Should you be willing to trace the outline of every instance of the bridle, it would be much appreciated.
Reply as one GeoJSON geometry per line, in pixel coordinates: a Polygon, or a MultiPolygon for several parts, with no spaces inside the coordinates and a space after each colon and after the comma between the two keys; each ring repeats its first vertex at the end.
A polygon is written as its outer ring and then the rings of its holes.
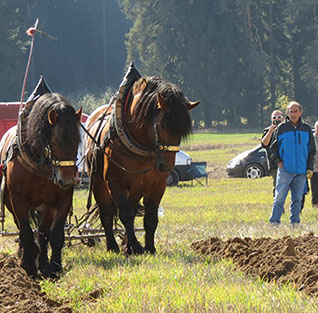
{"type": "Polygon", "coordinates": [[[24,124],[26,120],[26,114],[29,114],[31,107],[35,101],[34,100],[26,103],[24,110],[19,115],[17,130],[16,142],[19,152],[18,158],[21,164],[29,171],[33,174],[53,181],[55,184],[55,180],[57,167],[75,166],[76,162],[73,160],[60,160],[53,156],[52,150],[49,143],[44,149],[44,154],[45,158],[48,162],[48,164],[42,164],[32,156],[28,150],[25,146],[24,133],[24,124]]]}
{"type": "Polygon", "coordinates": [[[160,137],[158,130],[157,121],[157,115],[155,115],[154,120],[154,132],[155,136],[154,143],[155,150],[159,152],[161,151],[168,152],[176,152],[180,151],[180,146],[173,146],[164,144],[160,137]]]}
{"type": "Polygon", "coordinates": [[[52,167],[64,167],[75,166],[76,164],[77,163],[73,160],[59,160],[53,156],[53,154],[50,145],[47,145],[45,148],[45,155],[49,163],[52,167]]]}
{"type": "MultiPolygon", "coordinates": [[[[128,150],[134,153],[145,157],[154,156],[161,152],[176,152],[180,151],[180,146],[174,146],[165,144],[160,137],[158,129],[158,121],[157,123],[158,111],[155,115],[153,121],[154,137],[154,141],[151,147],[153,148],[142,146],[135,142],[128,130],[126,119],[129,102],[131,102],[131,97],[133,88],[133,84],[127,93],[123,106],[122,113],[122,124],[124,129],[120,129],[121,123],[119,123],[115,111],[115,125],[116,131],[121,141],[128,150]],[[129,141],[129,145],[126,144],[126,141],[129,141]],[[122,134],[122,133],[124,134],[124,139],[122,134]]],[[[115,110],[118,108],[115,106],[115,110]]]]}

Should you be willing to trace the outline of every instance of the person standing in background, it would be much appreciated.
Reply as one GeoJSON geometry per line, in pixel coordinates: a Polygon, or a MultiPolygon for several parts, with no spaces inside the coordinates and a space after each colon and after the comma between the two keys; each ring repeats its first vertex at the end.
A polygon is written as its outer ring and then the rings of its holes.
{"type": "Polygon", "coordinates": [[[316,152],[314,164],[313,175],[311,179],[311,183],[312,199],[312,205],[314,206],[318,206],[318,151],[317,153],[318,147],[318,121],[316,121],[315,126],[314,139],[316,148],[316,152]]]}
{"type": "Polygon", "coordinates": [[[289,190],[291,190],[290,222],[292,226],[300,223],[300,218],[301,202],[305,187],[306,179],[306,175],[309,180],[313,174],[314,159],[316,151],[315,144],[311,127],[307,124],[302,122],[301,117],[303,110],[302,106],[298,102],[292,101],[287,107],[287,116],[285,122],[280,124],[275,130],[270,147],[270,156],[275,161],[278,166],[277,175],[275,195],[270,219],[270,223],[276,225],[280,223],[280,219],[284,209],[284,204],[289,190]]]}
{"type": "Polygon", "coordinates": [[[279,110],[274,110],[271,115],[271,125],[263,130],[263,133],[261,141],[262,146],[266,149],[267,159],[268,168],[271,176],[272,176],[273,180],[273,196],[275,196],[275,190],[277,171],[277,164],[270,157],[269,149],[273,134],[278,125],[284,121],[284,117],[282,112],[279,110]]]}

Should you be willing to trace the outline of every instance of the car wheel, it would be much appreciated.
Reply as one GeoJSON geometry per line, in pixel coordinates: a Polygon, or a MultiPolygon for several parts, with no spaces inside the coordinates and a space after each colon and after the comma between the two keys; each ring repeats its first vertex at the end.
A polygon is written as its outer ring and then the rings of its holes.
{"type": "Polygon", "coordinates": [[[264,176],[264,170],[261,165],[254,163],[253,163],[246,166],[243,173],[245,178],[260,178],[264,176]]]}
{"type": "Polygon", "coordinates": [[[175,186],[177,185],[179,181],[179,177],[178,173],[175,170],[171,170],[167,179],[167,186],[175,186]]]}

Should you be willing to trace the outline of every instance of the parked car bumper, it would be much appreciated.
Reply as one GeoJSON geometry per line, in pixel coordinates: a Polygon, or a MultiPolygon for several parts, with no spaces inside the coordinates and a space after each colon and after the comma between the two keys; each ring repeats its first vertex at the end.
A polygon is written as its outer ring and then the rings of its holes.
{"type": "Polygon", "coordinates": [[[240,164],[239,167],[229,167],[229,165],[226,169],[227,173],[229,177],[243,177],[243,172],[242,167],[240,164]]]}

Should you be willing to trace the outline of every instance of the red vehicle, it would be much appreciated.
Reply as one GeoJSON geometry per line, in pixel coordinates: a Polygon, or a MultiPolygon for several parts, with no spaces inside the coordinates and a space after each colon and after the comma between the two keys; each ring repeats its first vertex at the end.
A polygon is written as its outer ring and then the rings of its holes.
{"type": "MultiPolygon", "coordinates": [[[[18,120],[18,116],[20,105],[20,103],[16,102],[0,102],[0,140],[4,134],[8,129],[17,124],[18,120]]],[[[89,116],[83,113],[82,116],[82,123],[85,123],[88,117],[89,116]]]]}
{"type": "Polygon", "coordinates": [[[20,104],[21,103],[11,102],[0,102],[0,140],[4,134],[8,129],[17,124],[18,119],[18,115],[20,104]]]}

